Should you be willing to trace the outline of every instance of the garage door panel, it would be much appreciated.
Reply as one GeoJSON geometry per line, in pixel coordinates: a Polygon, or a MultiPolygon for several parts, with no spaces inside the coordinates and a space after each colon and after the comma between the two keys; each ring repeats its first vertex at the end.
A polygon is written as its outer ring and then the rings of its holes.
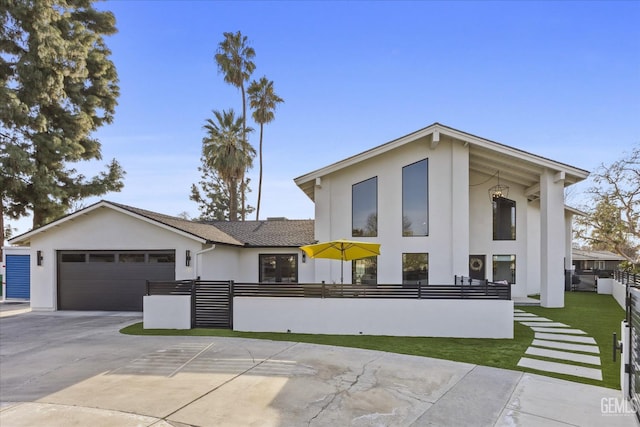
{"type": "MultiPolygon", "coordinates": [[[[175,262],[160,263],[138,262],[99,262],[94,260],[107,259],[116,259],[103,252],[86,251],[86,257],[70,256],[70,254],[77,255],[84,251],[63,252],[58,253],[58,308],[62,310],[99,310],[142,311],[142,300],[146,290],[146,280],[175,280],[175,262]],[[81,260],[81,262],[64,262],[64,260],[81,260]]],[[[110,253],[116,253],[124,259],[141,259],[133,255],[145,254],[145,261],[149,258],[151,254],[157,255],[157,251],[110,251],[110,253]]],[[[171,254],[170,258],[175,259],[174,251],[162,251],[171,254]]]]}

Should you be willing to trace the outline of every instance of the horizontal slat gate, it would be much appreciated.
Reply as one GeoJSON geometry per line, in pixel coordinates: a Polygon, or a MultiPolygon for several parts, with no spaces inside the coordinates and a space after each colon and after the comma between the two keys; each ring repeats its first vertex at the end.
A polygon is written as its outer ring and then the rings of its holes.
{"type": "Polygon", "coordinates": [[[232,313],[231,282],[217,281],[197,281],[195,287],[195,327],[232,328],[232,313]]]}

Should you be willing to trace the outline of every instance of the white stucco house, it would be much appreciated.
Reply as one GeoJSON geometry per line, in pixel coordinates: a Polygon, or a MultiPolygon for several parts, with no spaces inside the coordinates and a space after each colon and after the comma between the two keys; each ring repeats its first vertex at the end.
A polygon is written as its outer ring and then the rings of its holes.
{"type": "MultiPolygon", "coordinates": [[[[564,205],[564,188],[587,178],[587,171],[451,128],[437,123],[364,152],[321,168],[295,179],[296,184],[315,202],[315,239],[321,242],[344,237],[381,243],[381,255],[375,260],[352,263],[357,271],[345,272],[345,277],[379,283],[395,283],[425,280],[433,284],[452,283],[454,275],[475,277],[495,281],[505,280],[512,283],[512,296],[541,295],[541,306],[561,308],[564,304],[564,270],[571,268],[571,217],[575,211],[564,205]]],[[[339,266],[329,261],[316,260],[315,281],[339,278],[339,266]]]]}
{"type": "Polygon", "coordinates": [[[31,247],[31,305],[34,310],[86,309],[91,310],[140,310],[145,280],[176,280],[200,278],[208,280],[233,280],[239,282],[294,282],[299,283],[340,282],[340,264],[336,261],[307,259],[298,247],[318,241],[343,238],[381,243],[381,255],[375,259],[360,260],[344,264],[345,283],[380,284],[453,284],[455,275],[510,282],[513,297],[540,293],[543,307],[561,307],[564,303],[564,270],[571,267],[571,210],[564,206],[564,188],[588,177],[587,171],[435,123],[423,129],[296,178],[295,182],[315,204],[315,220],[290,220],[278,218],[263,221],[199,223],[104,200],[9,240],[11,244],[31,247]]]}
{"type": "Polygon", "coordinates": [[[200,278],[214,280],[232,280],[250,282],[311,282],[314,276],[313,265],[301,258],[299,246],[313,242],[313,220],[288,220],[279,218],[263,221],[229,222],[196,222],[107,201],[97,203],[12,239],[11,243],[29,246],[31,254],[31,306],[33,310],[120,310],[141,311],[146,280],[168,281],[200,278]]]}

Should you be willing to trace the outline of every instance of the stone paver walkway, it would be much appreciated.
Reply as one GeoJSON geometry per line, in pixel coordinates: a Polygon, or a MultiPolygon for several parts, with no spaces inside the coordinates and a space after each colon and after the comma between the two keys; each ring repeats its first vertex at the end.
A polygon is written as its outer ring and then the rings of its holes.
{"type": "Polygon", "coordinates": [[[601,362],[599,355],[599,349],[595,340],[583,331],[562,323],[553,321],[519,309],[514,309],[514,320],[532,329],[535,333],[533,342],[518,363],[518,366],[530,368],[540,371],[557,373],[593,379],[602,380],[601,362]]]}

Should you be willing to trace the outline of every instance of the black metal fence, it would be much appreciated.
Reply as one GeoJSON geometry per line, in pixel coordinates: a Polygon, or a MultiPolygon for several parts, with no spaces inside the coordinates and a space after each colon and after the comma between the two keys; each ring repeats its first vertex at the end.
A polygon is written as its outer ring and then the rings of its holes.
{"type": "Polygon", "coordinates": [[[398,299],[461,299],[484,300],[511,300],[511,285],[461,277],[456,277],[454,281],[455,285],[429,285],[423,284],[409,285],[391,284],[369,285],[347,284],[236,283],[231,281],[213,281],[193,280],[171,281],[146,281],[146,295],[191,295],[191,327],[210,327],[233,328],[233,297],[288,297],[311,298],[375,298],[398,299]]]}
{"type": "Polygon", "coordinates": [[[613,275],[614,279],[620,283],[631,286],[636,286],[640,287],[640,274],[631,273],[619,270],[616,270],[613,275]]]}
{"type": "Polygon", "coordinates": [[[410,285],[388,284],[371,285],[349,284],[299,284],[267,283],[234,283],[234,297],[288,297],[311,298],[373,298],[396,299],[498,299],[511,300],[511,285],[494,283],[486,281],[465,281],[462,285],[430,285],[422,284],[410,285]]]}
{"type": "Polygon", "coordinates": [[[183,281],[146,281],[146,295],[184,295],[191,296],[191,327],[206,327],[229,328],[233,328],[233,281],[226,281],[181,280],[183,281]]]}

